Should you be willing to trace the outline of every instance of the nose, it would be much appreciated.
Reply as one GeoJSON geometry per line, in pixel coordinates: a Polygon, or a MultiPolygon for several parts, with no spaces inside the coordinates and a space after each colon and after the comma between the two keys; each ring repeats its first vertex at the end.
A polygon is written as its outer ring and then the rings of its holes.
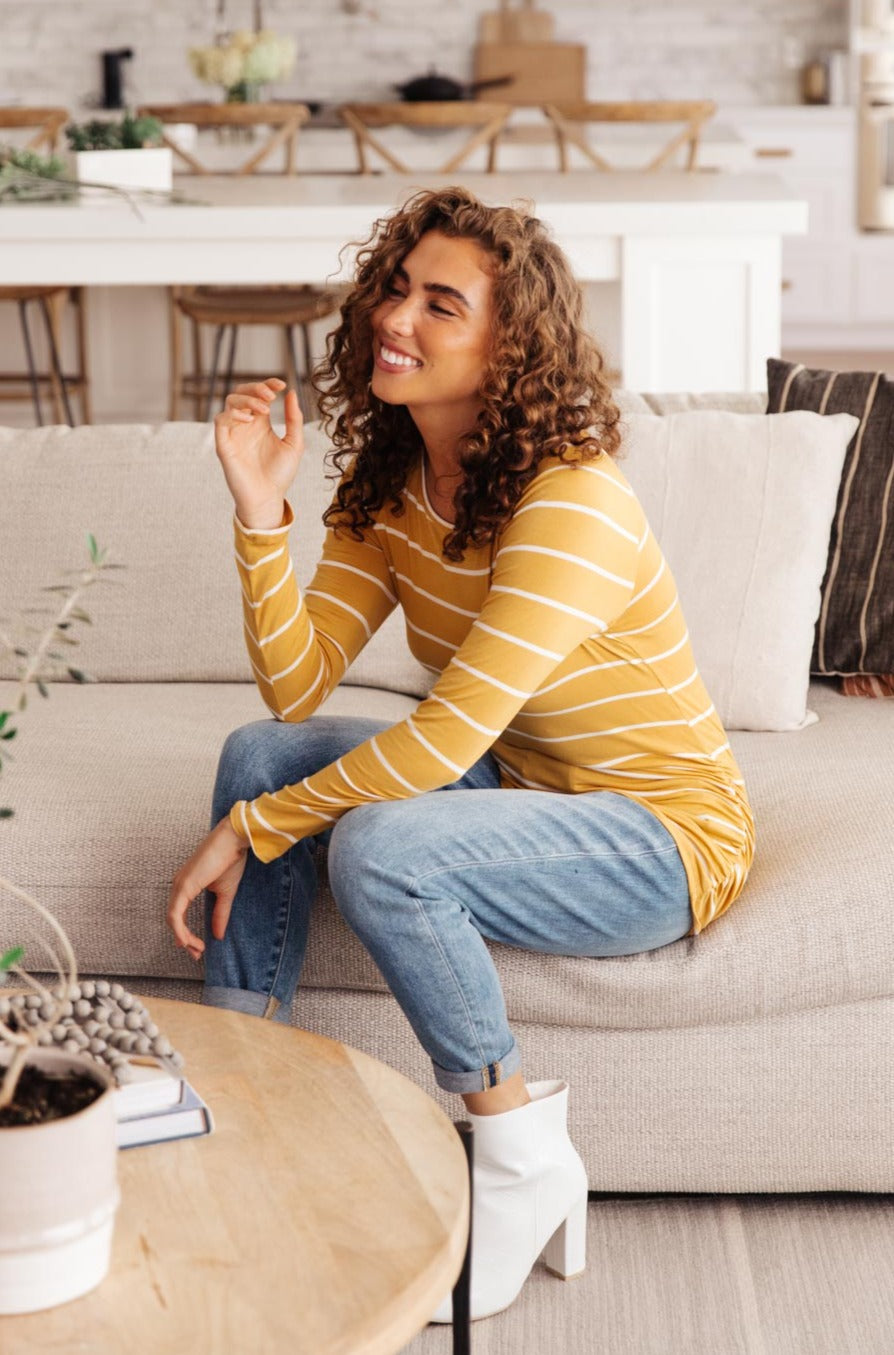
{"type": "Polygon", "coordinates": [[[387,313],[385,320],[385,328],[396,334],[407,335],[413,332],[414,320],[414,305],[410,297],[404,297],[395,301],[387,313]]]}

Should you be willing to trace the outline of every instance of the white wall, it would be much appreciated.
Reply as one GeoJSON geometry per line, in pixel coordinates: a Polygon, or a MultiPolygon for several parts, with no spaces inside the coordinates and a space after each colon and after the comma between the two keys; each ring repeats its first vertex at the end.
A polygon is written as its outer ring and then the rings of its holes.
{"type": "MultiPolygon", "coordinates": [[[[847,0],[584,0],[540,0],[555,17],[557,38],[587,44],[589,97],[712,97],[726,104],[770,104],[798,102],[798,66],[824,49],[846,47],[847,0]]],[[[74,109],[96,101],[101,87],[99,52],[129,45],[137,54],[130,66],[125,98],[132,103],[207,96],[208,90],[191,75],[185,49],[213,40],[219,0],[0,0],[0,103],[60,103],[74,109]]],[[[293,77],[274,91],[279,97],[328,100],[387,97],[392,83],[426,71],[431,65],[459,79],[469,79],[479,14],[498,7],[494,0],[264,0],[265,25],[297,38],[299,53],[293,77]]],[[[251,0],[223,0],[228,27],[251,27],[251,0]]]]}

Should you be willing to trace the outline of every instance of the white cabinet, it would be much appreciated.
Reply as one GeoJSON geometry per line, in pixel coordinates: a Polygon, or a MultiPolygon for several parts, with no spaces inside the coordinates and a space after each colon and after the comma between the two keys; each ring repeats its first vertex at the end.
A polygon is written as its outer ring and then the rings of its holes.
{"type": "Polygon", "coordinates": [[[761,166],[778,175],[792,191],[809,202],[810,221],[807,236],[785,238],[783,246],[783,285],[782,308],[784,346],[808,349],[894,348],[894,234],[862,232],[857,226],[857,110],[840,106],[722,107],[717,116],[734,128],[751,149],[751,168],[761,166]]]}

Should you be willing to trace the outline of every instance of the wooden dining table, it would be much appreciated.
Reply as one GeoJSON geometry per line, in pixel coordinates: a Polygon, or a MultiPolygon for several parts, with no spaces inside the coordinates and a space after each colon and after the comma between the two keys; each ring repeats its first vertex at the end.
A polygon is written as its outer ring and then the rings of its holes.
{"type": "Polygon", "coordinates": [[[7,202],[0,206],[0,283],[60,283],[105,288],[148,287],[181,283],[329,283],[350,278],[359,243],[369,238],[374,222],[390,213],[416,190],[462,183],[490,204],[521,203],[547,223],[581,281],[617,284],[620,312],[620,365],[626,387],[642,390],[757,390],[765,387],[765,358],[779,353],[781,330],[781,249],[783,236],[807,231],[807,206],[769,174],[576,170],[565,174],[553,171],[400,175],[327,174],[177,177],[174,199],[97,195],[75,202],[7,202]]]}

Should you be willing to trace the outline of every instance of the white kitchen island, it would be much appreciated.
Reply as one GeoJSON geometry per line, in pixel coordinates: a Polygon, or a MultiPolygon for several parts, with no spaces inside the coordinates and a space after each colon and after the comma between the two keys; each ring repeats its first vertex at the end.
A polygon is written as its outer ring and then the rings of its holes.
{"type": "MultiPolygon", "coordinates": [[[[6,202],[0,208],[0,283],[81,283],[97,289],[152,288],[174,283],[241,283],[330,282],[349,278],[355,249],[342,247],[368,238],[374,219],[386,214],[418,188],[462,182],[489,203],[527,201],[552,230],[583,282],[614,283],[620,289],[620,371],[624,385],[637,390],[756,390],[765,387],[765,358],[780,353],[781,237],[807,231],[807,206],[771,175],[580,170],[571,172],[455,173],[449,176],[322,174],[253,177],[183,176],[174,181],[185,202],[140,203],[138,210],[121,200],[31,204],[6,202]]],[[[102,304],[91,306],[91,347],[95,342],[94,379],[102,383],[104,361],[131,341],[118,314],[112,342],[102,304]]],[[[133,314],[132,342],[146,344],[146,324],[133,314]]],[[[166,343],[164,328],[155,342],[166,343]]]]}

